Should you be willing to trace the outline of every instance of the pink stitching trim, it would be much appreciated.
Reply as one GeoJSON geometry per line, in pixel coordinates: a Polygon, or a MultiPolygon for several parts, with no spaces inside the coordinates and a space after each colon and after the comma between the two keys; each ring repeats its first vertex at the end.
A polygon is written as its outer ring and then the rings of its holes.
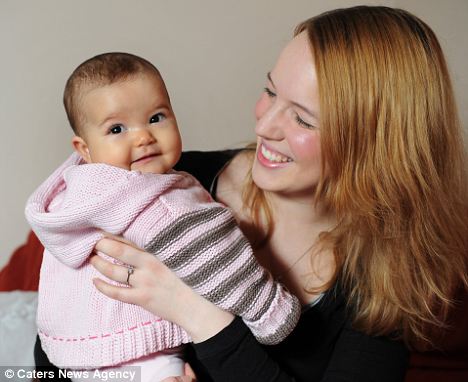
{"type": "MultiPolygon", "coordinates": [[[[125,330],[126,329],[122,329],[113,333],[108,333],[99,335],[84,337],[80,337],[79,339],[75,338],[64,338],[52,337],[48,334],[40,330],[39,329],[40,333],[49,338],[52,338],[52,340],[64,341],[69,342],[73,341],[74,342],[80,340],[78,341],[92,340],[100,338],[104,338],[119,334],[124,334],[125,330]]],[[[154,323],[162,322],[162,318],[154,321],[148,321],[132,327],[127,328],[128,332],[137,329],[140,325],[141,327],[150,325],[154,323]]]]}

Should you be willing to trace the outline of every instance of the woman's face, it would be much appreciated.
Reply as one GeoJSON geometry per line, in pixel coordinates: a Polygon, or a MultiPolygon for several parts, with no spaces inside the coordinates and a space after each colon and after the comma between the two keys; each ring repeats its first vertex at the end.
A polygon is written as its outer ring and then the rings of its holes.
{"type": "Polygon", "coordinates": [[[256,118],[257,152],[252,171],[253,179],[257,186],[267,191],[291,196],[312,197],[314,189],[318,182],[321,171],[318,88],[315,67],[308,40],[307,34],[303,32],[290,41],[280,55],[275,67],[267,76],[267,84],[265,90],[256,104],[255,112],[256,118]]]}

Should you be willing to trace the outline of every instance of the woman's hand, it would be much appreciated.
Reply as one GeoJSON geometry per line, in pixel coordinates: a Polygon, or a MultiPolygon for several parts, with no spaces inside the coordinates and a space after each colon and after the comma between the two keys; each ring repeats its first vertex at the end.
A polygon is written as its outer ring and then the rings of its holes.
{"type": "MultiPolygon", "coordinates": [[[[129,287],[112,285],[100,279],[93,279],[94,283],[98,290],[109,297],[124,302],[138,305],[160,317],[173,322],[178,323],[180,317],[185,310],[185,301],[190,302],[191,290],[171,271],[163,264],[153,256],[132,246],[129,242],[124,242],[119,238],[108,237],[101,240],[96,244],[95,249],[122,262],[134,268],[134,272],[129,277],[129,287]],[[182,304],[177,305],[178,301],[182,304]]],[[[111,263],[99,256],[93,256],[89,262],[102,274],[115,281],[122,283],[126,283],[128,275],[128,267],[111,263]]]]}
{"type": "Polygon", "coordinates": [[[123,302],[135,304],[162,318],[175,323],[185,329],[194,342],[201,342],[215,335],[233,320],[233,315],[217,307],[196,293],[181,280],[168,268],[154,256],[137,248],[120,238],[108,236],[96,244],[95,249],[129,266],[114,264],[98,256],[92,256],[90,262],[98,271],[110,279],[122,283],[126,283],[129,277],[129,287],[112,285],[100,279],[93,279],[94,284],[99,291],[109,297],[123,302]],[[128,266],[134,268],[133,273],[128,277],[128,266]]]}

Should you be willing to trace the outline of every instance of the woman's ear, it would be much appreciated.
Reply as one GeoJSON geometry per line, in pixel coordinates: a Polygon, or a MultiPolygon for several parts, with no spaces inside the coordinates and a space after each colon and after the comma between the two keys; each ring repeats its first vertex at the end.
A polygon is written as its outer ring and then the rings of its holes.
{"type": "Polygon", "coordinates": [[[72,145],[74,149],[83,159],[86,163],[91,163],[91,159],[87,143],[80,137],[75,135],[72,139],[72,145]]]}

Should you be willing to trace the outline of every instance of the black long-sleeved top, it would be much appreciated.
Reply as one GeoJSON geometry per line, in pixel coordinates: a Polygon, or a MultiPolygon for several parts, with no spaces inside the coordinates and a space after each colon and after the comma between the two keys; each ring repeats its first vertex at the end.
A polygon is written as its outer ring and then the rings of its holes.
{"type": "MultiPolygon", "coordinates": [[[[333,382],[350,381],[360,382],[373,381],[383,382],[403,381],[408,360],[408,351],[402,343],[386,337],[375,337],[367,335],[352,328],[349,311],[346,306],[343,289],[337,283],[333,288],[326,292],[316,304],[305,308],[297,326],[287,339],[278,345],[270,346],[260,345],[241,320],[237,318],[227,327],[215,336],[201,343],[192,345],[188,353],[189,360],[197,374],[199,382],[220,381],[252,382],[321,381],[333,382]]],[[[175,169],[191,172],[205,188],[215,193],[215,179],[219,172],[237,151],[231,150],[218,152],[185,152],[175,169]]],[[[50,366],[38,340],[35,351],[36,365],[50,366]]]]}

